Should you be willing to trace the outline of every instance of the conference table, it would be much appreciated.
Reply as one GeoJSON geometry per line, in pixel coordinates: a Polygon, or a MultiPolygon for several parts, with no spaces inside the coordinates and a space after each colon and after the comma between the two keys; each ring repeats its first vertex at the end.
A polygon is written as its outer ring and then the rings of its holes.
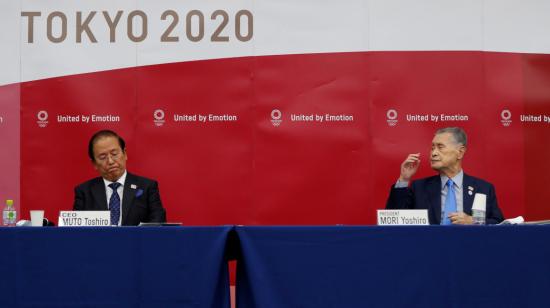
{"type": "Polygon", "coordinates": [[[550,226],[395,226],[389,227],[367,226],[222,226],[214,227],[34,228],[30,227],[0,228],[0,241],[2,248],[0,255],[0,307],[230,307],[228,260],[237,260],[236,303],[239,308],[263,307],[543,307],[550,306],[547,295],[550,286],[550,226]]]}

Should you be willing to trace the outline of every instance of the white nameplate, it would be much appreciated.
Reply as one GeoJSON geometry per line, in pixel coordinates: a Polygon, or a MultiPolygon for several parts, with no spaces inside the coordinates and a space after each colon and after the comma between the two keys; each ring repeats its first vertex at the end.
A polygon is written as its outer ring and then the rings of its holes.
{"type": "Polygon", "coordinates": [[[380,225],[429,225],[428,214],[427,209],[420,209],[418,210],[377,210],[377,224],[380,225]]]}
{"type": "Polygon", "coordinates": [[[59,227],[68,226],[110,226],[110,211],[60,211],[58,223],[59,227]]]}

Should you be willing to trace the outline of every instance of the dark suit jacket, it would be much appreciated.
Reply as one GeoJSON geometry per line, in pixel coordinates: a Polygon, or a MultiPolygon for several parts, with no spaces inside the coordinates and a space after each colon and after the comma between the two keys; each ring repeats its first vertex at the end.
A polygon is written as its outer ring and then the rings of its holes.
{"type": "MultiPolygon", "coordinates": [[[[441,218],[441,179],[439,175],[429,177],[414,181],[410,187],[404,188],[396,188],[393,184],[386,205],[386,209],[428,209],[429,220],[430,224],[440,224],[441,218]]],[[[475,193],[482,193],[487,195],[486,212],[486,224],[495,224],[503,221],[503,216],[498,206],[495,190],[493,185],[481,179],[464,174],[463,181],[463,210],[467,215],[472,215],[472,207],[475,193]],[[471,196],[468,192],[468,187],[473,187],[471,196]]]]}
{"type": "MultiPolygon", "coordinates": [[[[122,212],[122,220],[121,225],[125,226],[132,225],[137,225],[141,222],[166,222],[166,217],[165,210],[162,205],[157,182],[153,180],[127,173],[124,185],[121,214],[122,212]]],[[[75,189],[75,197],[73,209],[81,211],[86,210],[108,210],[108,204],[104,181],[100,176],[79,185],[75,189]]]]}

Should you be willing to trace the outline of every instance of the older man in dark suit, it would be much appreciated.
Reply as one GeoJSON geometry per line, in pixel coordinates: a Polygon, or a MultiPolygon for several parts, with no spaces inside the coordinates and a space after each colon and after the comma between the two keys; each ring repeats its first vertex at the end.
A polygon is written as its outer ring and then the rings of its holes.
{"type": "Polygon", "coordinates": [[[111,214],[111,225],[125,226],[130,225],[137,225],[141,222],[166,222],[165,210],[162,205],[157,182],[153,180],[131,174],[126,171],[127,154],[124,140],[115,132],[108,130],[103,130],[94,134],[89,142],[88,154],[94,167],[101,176],[81,184],[75,188],[74,210],[109,210],[111,214]]]}
{"type": "Polygon", "coordinates": [[[503,221],[503,215],[498,206],[495,190],[493,185],[481,179],[465,174],[462,168],[462,161],[466,152],[467,140],[466,134],[461,128],[455,127],[439,129],[433,138],[430,159],[431,167],[440,174],[414,181],[409,188],[409,182],[418,169],[420,162],[420,153],[410,154],[402,164],[400,177],[397,182],[392,186],[386,206],[387,209],[427,209],[430,224],[472,224],[472,206],[475,193],[481,193],[486,195],[486,224],[495,224],[503,221]]]}

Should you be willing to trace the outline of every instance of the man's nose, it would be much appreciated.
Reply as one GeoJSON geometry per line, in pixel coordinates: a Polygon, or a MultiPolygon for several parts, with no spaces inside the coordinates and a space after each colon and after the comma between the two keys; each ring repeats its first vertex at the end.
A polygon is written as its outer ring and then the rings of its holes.
{"type": "Polygon", "coordinates": [[[112,156],[110,155],[109,154],[107,160],[108,164],[110,164],[114,163],[114,160],[112,156]]]}

